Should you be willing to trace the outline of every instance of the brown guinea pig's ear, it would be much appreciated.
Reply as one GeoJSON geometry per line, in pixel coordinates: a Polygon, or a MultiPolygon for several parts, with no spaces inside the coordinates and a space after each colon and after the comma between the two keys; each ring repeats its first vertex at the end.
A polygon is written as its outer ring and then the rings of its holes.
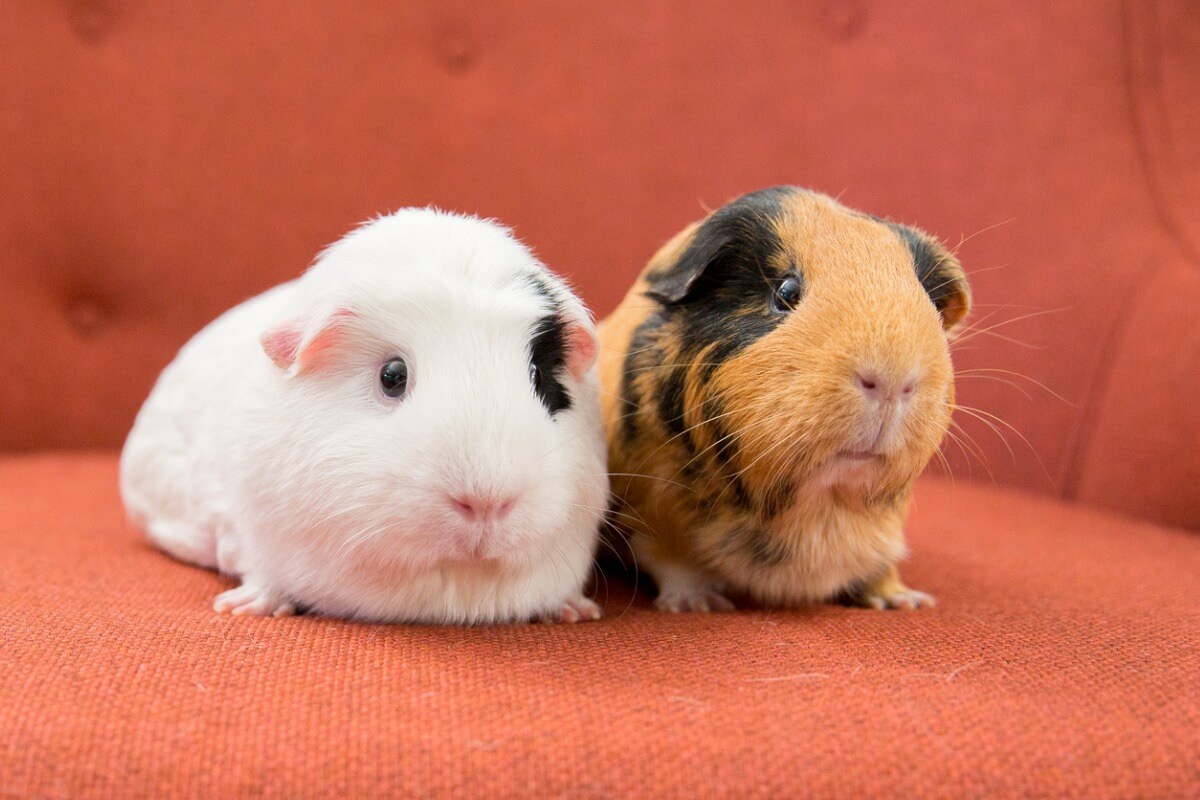
{"type": "Polygon", "coordinates": [[[722,253],[732,242],[732,237],[723,231],[713,231],[711,227],[698,222],[681,231],[655,255],[645,276],[647,287],[643,294],[664,304],[679,303],[689,295],[708,268],[718,261],[722,253]]]}
{"type": "Polygon", "coordinates": [[[918,279],[942,317],[943,327],[948,333],[954,333],[966,319],[971,305],[971,293],[966,274],[957,258],[938,240],[922,231],[904,225],[894,225],[911,252],[918,279]]]}
{"type": "Polygon", "coordinates": [[[273,325],[261,334],[260,343],[264,351],[276,366],[291,377],[316,366],[338,341],[348,320],[356,316],[355,312],[345,308],[338,308],[333,310],[319,311],[284,320],[273,325]]]}

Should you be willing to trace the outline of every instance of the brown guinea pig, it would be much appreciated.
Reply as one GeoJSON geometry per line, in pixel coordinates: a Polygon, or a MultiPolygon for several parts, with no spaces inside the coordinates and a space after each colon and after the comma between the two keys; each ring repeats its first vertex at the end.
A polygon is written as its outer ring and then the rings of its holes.
{"type": "Polygon", "coordinates": [[[792,187],[775,187],[745,195],[680,232],[655,255],[615,312],[601,326],[600,372],[605,392],[605,420],[616,501],[613,520],[627,535],[637,561],[658,582],[657,608],[673,611],[733,609],[724,593],[740,592],[768,605],[793,605],[842,598],[874,608],[915,608],[934,604],[932,597],[902,584],[895,566],[905,553],[903,529],[914,481],[938,449],[950,421],[955,392],[947,337],[969,312],[970,291],[959,261],[940,243],[921,231],[848,209],[827,196],[792,187]]]}

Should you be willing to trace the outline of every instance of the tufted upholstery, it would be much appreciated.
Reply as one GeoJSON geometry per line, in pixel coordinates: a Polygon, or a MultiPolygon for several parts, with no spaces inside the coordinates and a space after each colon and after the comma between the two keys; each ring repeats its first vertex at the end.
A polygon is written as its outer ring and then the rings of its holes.
{"type": "Polygon", "coordinates": [[[1200,428],[1200,5],[1189,0],[1068,0],[1046,3],[849,0],[611,0],[462,0],[168,3],[163,0],[65,0],[3,3],[0,37],[0,550],[0,796],[567,797],[1172,797],[1200,795],[1199,596],[1200,428]],[[324,619],[230,620],[207,609],[221,578],[166,560],[123,523],[115,492],[115,451],[156,375],[187,338],[227,306],[300,272],[321,247],[378,210],[429,203],[500,218],[576,284],[599,315],[611,309],[650,253],[682,225],[742,191],[784,182],[814,186],[861,208],[923,226],[959,247],[975,288],[977,329],[956,345],[963,444],[945,447],[958,483],[927,480],[918,495],[909,578],[942,598],[939,608],[913,616],[833,608],[684,618],[657,614],[614,575],[599,586],[611,617],[576,629],[520,626],[475,630],[365,626],[324,619]]]}
{"type": "Polygon", "coordinates": [[[222,309],[303,269],[319,248],[377,210],[431,202],[509,222],[553,266],[573,277],[599,314],[608,311],[655,246],[707,207],[759,186],[791,181],[839,194],[852,205],[920,224],[956,244],[974,279],[980,327],[1008,323],[959,347],[962,403],[1003,419],[998,437],[983,421],[959,414],[978,456],[947,446],[956,474],[1013,484],[1183,526],[1200,527],[1200,419],[1188,400],[1200,390],[1200,325],[1188,310],[1200,303],[1200,10],[1185,0],[1059,3],[1017,10],[1002,0],[956,6],[829,0],[740,4],[705,0],[651,4],[528,3],[412,2],[397,8],[370,2],[182,5],[144,0],[9,4],[0,38],[0,223],[1,449],[117,447],[155,375],[185,339],[222,309]]]}

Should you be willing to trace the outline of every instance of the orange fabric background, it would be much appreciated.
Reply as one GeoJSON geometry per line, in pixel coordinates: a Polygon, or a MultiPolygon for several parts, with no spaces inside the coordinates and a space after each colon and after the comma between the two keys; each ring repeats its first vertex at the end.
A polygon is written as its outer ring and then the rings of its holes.
{"type": "Polygon", "coordinates": [[[1025,4],[993,0],[956,4],[826,0],[759,2],[554,2],[271,3],[76,0],[8,5],[0,35],[0,342],[0,449],[117,447],[154,377],[188,336],[226,307],[302,270],[319,248],[378,210],[430,202],[510,222],[552,266],[571,276],[598,313],[609,311],[652,250],[703,209],[760,186],[791,181],[840,195],[851,205],[919,224],[957,244],[974,281],[981,325],[1033,315],[992,332],[972,339],[959,349],[962,402],[1005,419],[1007,445],[980,421],[959,415],[981,453],[972,459],[948,445],[956,473],[1044,491],[1183,526],[1200,527],[1200,424],[1191,399],[1200,392],[1197,307],[1200,298],[1200,6],[1181,0],[1025,4]]]}

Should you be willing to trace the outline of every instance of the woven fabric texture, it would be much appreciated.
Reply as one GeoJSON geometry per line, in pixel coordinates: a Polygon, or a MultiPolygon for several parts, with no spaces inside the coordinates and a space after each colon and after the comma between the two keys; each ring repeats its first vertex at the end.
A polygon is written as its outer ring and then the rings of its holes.
{"type": "Polygon", "coordinates": [[[937,594],[939,607],[911,614],[840,608],[680,616],[651,612],[645,596],[615,579],[598,585],[609,616],[600,623],[558,627],[519,625],[474,629],[365,625],[308,617],[274,620],[217,616],[209,605],[225,581],[152,551],[123,521],[114,489],[116,466],[113,457],[43,456],[0,460],[0,713],[0,797],[112,798],[257,797],[522,797],[587,798],[972,797],[1173,798],[1200,794],[1200,540],[1190,533],[1128,521],[1006,491],[930,481],[920,487],[906,575],[915,586],[937,594]]]}

